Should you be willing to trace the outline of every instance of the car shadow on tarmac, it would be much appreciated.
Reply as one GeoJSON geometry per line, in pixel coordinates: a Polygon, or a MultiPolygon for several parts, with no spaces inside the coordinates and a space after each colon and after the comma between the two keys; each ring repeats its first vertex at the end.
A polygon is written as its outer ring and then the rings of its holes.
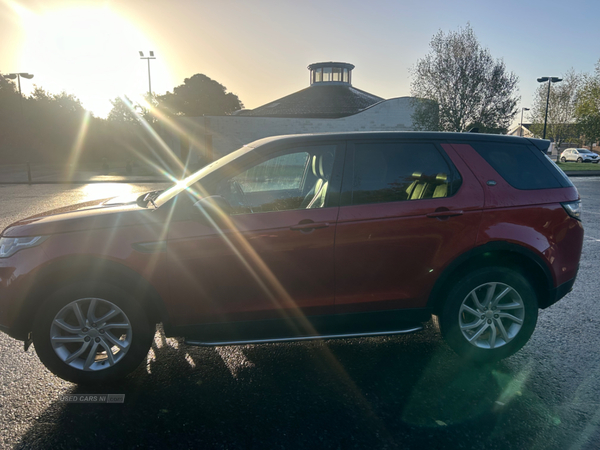
{"type": "Polygon", "coordinates": [[[527,361],[520,365],[507,362],[485,365],[471,365],[461,360],[443,343],[435,326],[430,322],[422,333],[402,336],[211,348],[191,347],[158,332],[147,362],[120,384],[98,388],[73,386],[69,394],[126,394],[123,404],[74,404],[56,400],[26,432],[17,447],[90,448],[225,448],[229,449],[304,448],[532,448],[553,442],[553,410],[526,388],[531,366],[527,361]]]}

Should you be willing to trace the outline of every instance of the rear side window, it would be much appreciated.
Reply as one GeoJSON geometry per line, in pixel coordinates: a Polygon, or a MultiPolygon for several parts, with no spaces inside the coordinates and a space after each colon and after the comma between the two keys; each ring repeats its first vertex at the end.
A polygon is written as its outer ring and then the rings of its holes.
{"type": "Polygon", "coordinates": [[[548,162],[540,152],[525,145],[518,144],[484,143],[470,143],[470,145],[513,187],[522,190],[546,189],[566,187],[558,168],[554,165],[548,162]]]}
{"type": "Polygon", "coordinates": [[[354,147],[354,154],[350,198],[343,203],[353,205],[417,200],[448,197],[454,194],[460,185],[460,177],[440,153],[433,144],[421,143],[356,143],[354,147]]]}

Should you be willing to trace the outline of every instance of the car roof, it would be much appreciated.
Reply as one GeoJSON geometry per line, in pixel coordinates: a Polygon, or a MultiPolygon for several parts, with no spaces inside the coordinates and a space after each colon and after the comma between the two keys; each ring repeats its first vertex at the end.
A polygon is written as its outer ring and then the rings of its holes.
{"type": "Polygon", "coordinates": [[[532,144],[541,150],[546,150],[550,144],[549,140],[538,139],[504,135],[479,133],[432,132],[406,131],[386,132],[372,131],[367,132],[346,132],[326,133],[300,134],[268,137],[253,142],[247,145],[253,147],[276,144],[287,144],[304,143],[320,141],[349,140],[371,139],[375,138],[383,140],[390,139],[399,139],[443,141],[451,143],[488,142],[502,142],[514,144],[532,144]]]}

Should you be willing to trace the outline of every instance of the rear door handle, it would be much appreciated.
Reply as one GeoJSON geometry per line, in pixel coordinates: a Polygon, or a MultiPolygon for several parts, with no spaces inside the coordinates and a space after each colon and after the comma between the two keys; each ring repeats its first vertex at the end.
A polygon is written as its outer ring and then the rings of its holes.
{"type": "Polygon", "coordinates": [[[301,231],[305,232],[310,231],[314,229],[324,228],[329,227],[329,223],[318,223],[311,222],[307,223],[300,223],[296,225],[290,227],[291,230],[297,231],[301,231]]]}
{"type": "Polygon", "coordinates": [[[446,210],[442,211],[438,211],[427,214],[427,217],[434,218],[444,218],[456,216],[463,215],[463,211],[461,210],[446,210]]]}

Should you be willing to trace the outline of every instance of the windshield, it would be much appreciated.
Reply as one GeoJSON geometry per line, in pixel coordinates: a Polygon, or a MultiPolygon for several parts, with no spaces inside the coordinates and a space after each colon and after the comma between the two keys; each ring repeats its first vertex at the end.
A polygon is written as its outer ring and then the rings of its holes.
{"type": "Polygon", "coordinates": [[[249,146],[245,146],[215,161],[189,176],[177,182],[170,188],[161,193],[154,201],[155,205],[159,207],[180,193],[196,183],[201,179],[209,174],[251,151],[254,148],[249,146]]]}

